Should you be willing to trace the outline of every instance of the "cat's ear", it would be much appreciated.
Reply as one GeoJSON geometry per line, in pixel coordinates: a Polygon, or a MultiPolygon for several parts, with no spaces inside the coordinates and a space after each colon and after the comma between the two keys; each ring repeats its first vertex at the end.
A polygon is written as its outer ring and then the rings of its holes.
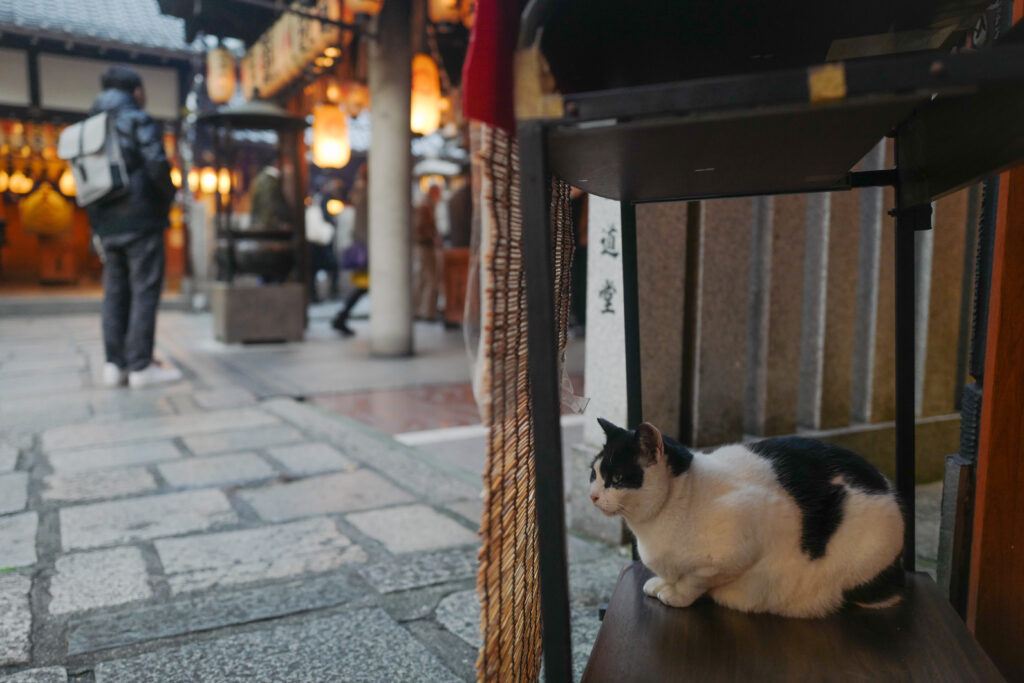
{"type": "Polygon", "coordinates": [[[614,438],[627,431],[615,425],[609,421],[599,417],[597,419],[606,436],[609,441],[614,438]]]}
{"type": "Polygon", "coordinates": [[[641,466],[646,467],[653,465],[663,459],[663,451],[664,447],[661,435],[658,429],[648,422],[643,422],[636,430],[634,439],[638,449],[639,455],[638,459],[641,466]]]}

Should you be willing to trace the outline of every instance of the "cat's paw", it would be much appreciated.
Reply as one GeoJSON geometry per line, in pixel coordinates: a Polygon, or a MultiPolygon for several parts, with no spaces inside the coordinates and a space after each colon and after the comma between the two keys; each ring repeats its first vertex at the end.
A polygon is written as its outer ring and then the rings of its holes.
{"type": "Polygon", "coordinates": [[[700,594],[682,594],[671,587],[665,584],[657,593],[655,597],[664,604],[671,607],[682,608],[690,606],[700,594]]]}
{"type": "Polygon", "coordinates": [[[644,594],[650,597],[658,597],[658,592],[666,585],[664,580],[659,577],[655,576],[646,581],[643,587],[644,594]]]}

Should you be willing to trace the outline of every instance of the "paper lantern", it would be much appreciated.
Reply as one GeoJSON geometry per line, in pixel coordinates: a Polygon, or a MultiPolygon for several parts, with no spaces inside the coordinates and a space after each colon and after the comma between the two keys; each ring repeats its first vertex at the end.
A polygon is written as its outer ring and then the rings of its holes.
{"type": "Polygon", "coordinates": [[[344,10],[353,14],[358,14],[377,15],[381,10],[384,0],[344,0],[344,10]]]}
{"type": "Polygon", "coordinates": [[[68,197],[74,197],[76,194],[76,188],[74,178],[70,168],[66,168],[61,175],[58,182],[58,188],[62,194],[68,197]]]}
{"type": "Polygon", "coordinates": [[[441,97],[439,72],[436,64],[430,57],[424,54],[418,54],[413,57],[412,68],[412,82],[410,127],[413,132],[428,136],[439,128],[441,115],[439,106],[441,97]]]}
{"type": "Polygon", "coordinates": [[[9,182],[10,178],[8,173],[4,170],[0,169],[0,193],[6,192],[9,186],[9,182]]]}
{"type": "Polygon", "coordinates": [[[34,185],[33,181],[20,169],[14,172],[10,177],[9,182],[9,187],[10,191],[16,194],[26,194],[30,192],[34,185]]]}
{"type": "Polygon", "coordinates": [[[172,183],[176,188],[180,188],[182,184],[182,177],[181,172],[177,167],[172,167],[170,172],[170,176],[172,183]]]}
{"type": "Polygon", "coordinates": [[[205,167],[200,171],[199,186],[202,193],[207,194],[212,194],[216,192],[218,185],[218,173],[211,167],[205,167]]]}
{"type": "Polygon", "coordinates": [[[369,90],[366,85],[354,82],[350,82],[343,90],[343,94],[342,98],[347,112],[353,118],[357,117],[366,109],[370,106],[370,97],[369,90]]]}
{"type": "Polygon", "coordinates": [[[329,214],[334,216],[338,215],[342,212],[344,208],[344,204],[341,200],[335,199],[329,199],[326,203],[326,209],[329,214]]]}
{"type": "Polygon", "coordinates": [[[190,191],[195,194],[200,190],[200,172],[194,167],[188,171],[187,178],[187,184],[190,191]]]}
{"type": "Polygon", "coordinates": [[[460,0],[429,0],[428,11],[428,15],[431,22],[436,23],[457,23],[461,21],[460,0]]]}
{"type": "Polygon", "coordinates": [[[463,0],[461,8],[461,19],[464,26],[468,29],[472,28],[475,20],[476,4],[476,0],[463,0]]]}
{"type": "Polygon", "coordinates": [[[236,81],[234,59],[231,53],[226,48],[218,47],[207,52],[207,63],[206,78],[207,92],[212,102],[222,104],[228,102],[234,94],[236,81]]]}
{"type": "Polygon", "coordinates": [[[313,163],[320,168],[341,168],[348,164],[351,155],[346,118],[344,113],[339,107],[331,105],[317,105],[313,111],[314,118],[313,127],[313,163]]]}
{"type": "Polygon", "coordinates": [[[231,175],[227,168],[221,168],[217,175],[217,189],[218,193],[224,196],[230,194],[232,183],[231,175]]]}

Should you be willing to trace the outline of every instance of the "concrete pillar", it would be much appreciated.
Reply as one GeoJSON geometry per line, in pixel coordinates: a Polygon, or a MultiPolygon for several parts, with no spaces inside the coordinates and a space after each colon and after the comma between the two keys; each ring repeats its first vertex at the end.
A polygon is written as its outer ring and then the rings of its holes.
{"type": "Polygon", "coordinates": [[[753,204],[750,198],[705,201],[700,203],[699,222],[687,228],[699,230],[695,329],[686,331],[686,335],[693,335],[693,358],[685,369],[688,385],[684,401],[682,421],[689,445],[701,447],[739,441],[743,435],[744,405],[742,389],[746,380],[746,354],[750,257],[749,249],[753,204]]]}
{"type": "Polygon", "coordinates": [[[372,104],[368,183],[369,201],[369,249],[371,318],[370,323],[370,350],[374,356],[407,356],[413,353],[412,324],[411,244],[411,151],[410,147],[411,39],[411,0],[387,0],[378,18],[377,40],[371,43],[369,53],[369,82],[372,104]]]}

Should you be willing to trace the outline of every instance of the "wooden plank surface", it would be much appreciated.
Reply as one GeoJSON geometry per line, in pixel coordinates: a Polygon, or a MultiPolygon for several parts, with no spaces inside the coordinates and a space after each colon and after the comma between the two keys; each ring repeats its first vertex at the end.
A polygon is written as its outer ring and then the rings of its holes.
{"type": "Polygon", "coordinates": [[[993,664],[973,640],[964,625],[927,576],[909,573],[905,603],[885,610],[852,609],[825,619],[797,619],[768,615],[750,615],[718,606],[705,599],[686,609],[669,608],[642,593],[643,582],[652,574],[638,562],[629,565],[620,577],[582,680],[590,682],[665,681],[887,681],[958,682],[1003,680],[993,664]]]}

